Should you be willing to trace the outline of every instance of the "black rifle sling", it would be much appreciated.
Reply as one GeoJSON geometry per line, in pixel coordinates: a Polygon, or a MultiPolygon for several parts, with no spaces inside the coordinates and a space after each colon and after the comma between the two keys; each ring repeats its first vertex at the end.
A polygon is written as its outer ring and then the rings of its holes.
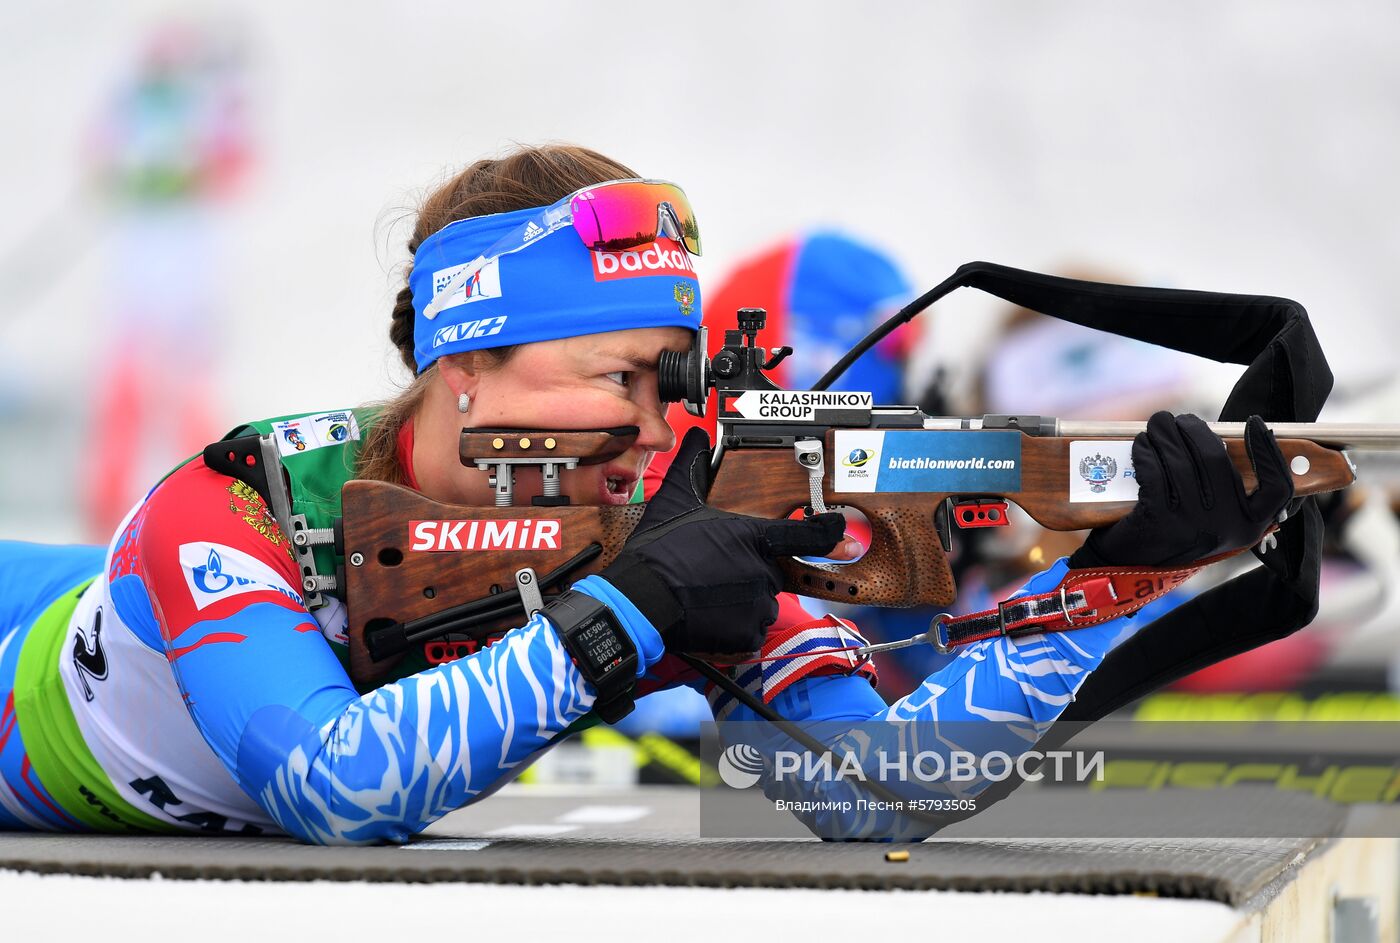
{"type": "MultiPolygon", "coordinates": [[[[973,287],[1048,316],[1222,362],[1247,365],[1220,412],[1221,421],[1241,421],[1255,413],[1272,422],[1315,422],[1332,387],[1333,377],[1304,308],[1291,300],[1274,297],[1110,285],[1033,273],[991,263],[975,262],[963,266],[940,288],[973,287]]],[[[1077,692],[1075,700],[1037,746],[1041,751],[1059,748],[1074,734],[1067,724],[1098,720],[1143,696],[1196,670],[1285,636],[1310,623],[1317,611],[1323,521],[1313,497],[1295,502],[1287,522],[1279,529],[1277,548],[1259,556],[1264,565],[1209,590],[1147,625],[1108,655],[1077,692]]],[[[1009,794],[1023,781],[1015,776],[993,785],[979,797],[979,812],[1009,794]]]]}
{"type": "MultiPolygon", "coordinates": [[[[1332,375],[1304,308],[1294,301],[1273,297],[1109,285],[1031,273],[989,263],[971,263],[961,269],[968,285],[1056,318],[1222,362],[1246,364],[1246,368],[1229,395],[1219,417],[1223,421],[1242,421],[1253,413],[1273,422],[1315,422],[1332,387],[1332,375]]],[[[1205,666],[1286,635],[1308,624],[1317,612],[1322,523],[1314,498],[1297,501],[1278,535],[1278,548],[1259,556],[1265,566],[1219,585],[1151,623],[1114,651],[1086,681],[1062,720],[1093,721],[1160,687],[1205,666]]]]}

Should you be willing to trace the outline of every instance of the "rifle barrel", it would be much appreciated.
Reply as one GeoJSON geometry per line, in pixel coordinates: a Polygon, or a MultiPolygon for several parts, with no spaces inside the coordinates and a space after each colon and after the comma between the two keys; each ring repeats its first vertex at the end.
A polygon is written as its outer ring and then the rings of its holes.
{"type": "MultiPolygon", "coordinates": [[[[1328,446],[1361,450],[1400,450],[1400,423],[1268,423],[1269,427],[1279,439],[1307,439],[1328,446]]],[[[1053,420],[1056,435],[1068,437],[1102,437],[1131,438],[1146,428],[1146,422],[1133,421],[1062,420],[1053,420]]],[[[1245,422],[1213,422],[1208,425],[1221,438],[1238,438],[1244,436],[1245,422]]]]}

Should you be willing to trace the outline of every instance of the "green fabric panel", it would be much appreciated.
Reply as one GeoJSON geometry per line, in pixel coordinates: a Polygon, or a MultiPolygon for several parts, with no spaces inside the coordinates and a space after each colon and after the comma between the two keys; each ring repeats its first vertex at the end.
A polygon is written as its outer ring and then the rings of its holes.
{"type": "Polygon", "coordinates": [[[16,672],[14,696],[16,717],[30,762],[41,783],[65,813],[96,830],[110,832],[181,832],[176,826],[158,820],[130,805],[117,791],[85,743],[71,706],[58,667],[68,624],[80,596],[93,580],[88,580],[59,597],[36,620],[22,646],[16,672]]]}
{"type": "MultiPolygon", "coordinates": [[[[272,435],[275,423],[334,412],[353,412],[360,431],[361,439],[350,439],[339,445],[330,445],[280,457],[287,474],[293,514],[305,515],[309,528],[330,528],[341,513],[341,488],[353,477],[361,443],[377,415],[376,410],[362,409],[325,411],[289,414],[245,423],[232,430],[226,439],[251,434],[272,435]]],[[[317,571],[324,575],[335,575],[343,560],[330,544],[312,548],[317,571]]],[[[329,640],[329,645],[348,673],[350,661],[348,647],[329,640]]]]}

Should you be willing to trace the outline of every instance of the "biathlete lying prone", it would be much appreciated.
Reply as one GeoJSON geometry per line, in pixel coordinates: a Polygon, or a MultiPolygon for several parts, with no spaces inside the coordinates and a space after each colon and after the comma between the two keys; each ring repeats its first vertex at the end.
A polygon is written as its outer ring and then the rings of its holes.
{"type": "MultiPolygon", "coordinates": [[[[601,619],[639,654],[635,689],[608,694],[605,719],[652,689],[699,681],[671,652],[739,655],[770,649],[810,618],[781,587],[775,560],[791,555],[858,556],[836,513],[799,521],[759,521],[704,505],[708,442],[692,432],[620,558],[487,648],[446,664],[408,663],[359,690],[347,672],[346,614],[334,599],[309,611],[291,545],[256,490],[193,459],[167,475],[130,511],[106,548],[0,542],[0,828],[75,831],[284,833],[315,843],[403,842],[436,819],[504,785],[594,708],[598,693],[578,667],[570,630],[585,618],[601,619]]],[[[545,146],[475,163],[428,197],[408,246],[415,260],[392,313],[390,337],[416,378],[396,400],[372,408],[293,415],[240,428],[276,436],[289,477],[294,514],[336,515],[344,481],[362,477],[401,483],[445,504],[491,505],[487,474],[461,465],[456,446],[461,427],[639,428],[634,446],[608,462],[565,473],[562,490],[575,504],[627,504],[651,456],[675,446],[659,400],[656,364],[661,351],[685,351],[700,321],[699,288],[689,259],[701,250],[693,213],[678,186],[639,179],[629,168],[583,148],[545,146]],[[470,279],[453,278],[481,256],[470,279]]],[[[1248,496],[1218,439],[1198,419],[1157,414],[1135,444],[1141,499],[1131,516],[1093,533],[1078,554],[1081,565],[1173,564],[1255,544],[1293,494],[1273,436],[1256,422],[1247,438],[1262,487],[1248,496]]],[[[811,670],[772,699],[777,711],[793,721],[1025,718],[1042,726],[1060,715],[1121,632],[1110,623],[1074,632],[981,642],[889,706],[872,688],[869,668],[811,670]]],[[[715,695],[718,717],[753,719],[745,706],[715,695]]],[[[516,484],[520,501],[542,492],[539,474],[522,473],[516,484]]],[[[1027,586],[1055,586],[1068,564],[1063,558],[1027,586]]]]}

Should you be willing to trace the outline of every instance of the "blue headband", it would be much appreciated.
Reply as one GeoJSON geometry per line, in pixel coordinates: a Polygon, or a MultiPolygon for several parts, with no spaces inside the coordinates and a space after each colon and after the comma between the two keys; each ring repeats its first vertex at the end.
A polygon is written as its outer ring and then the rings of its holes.
{"type": "Polygon", "coordinates": [[[418,248],[409,280],[415,311],[415,357],[419,374],[441,356],[467,351],[632,328],[677,326],[696,331],[701,321],[699,285],[686,249],[666,237],[634,250],[615,252],[589,250],[568,225],[534,238],[527,229],[520,248],[490,259],[466,280],[455,277],[514,229],[533,222],[544,227],[549,209],[535,208],[457,221],[427,238],[418,248]],[[444,291],[451,293],[430,311],[424,310],[444,291]]]}

